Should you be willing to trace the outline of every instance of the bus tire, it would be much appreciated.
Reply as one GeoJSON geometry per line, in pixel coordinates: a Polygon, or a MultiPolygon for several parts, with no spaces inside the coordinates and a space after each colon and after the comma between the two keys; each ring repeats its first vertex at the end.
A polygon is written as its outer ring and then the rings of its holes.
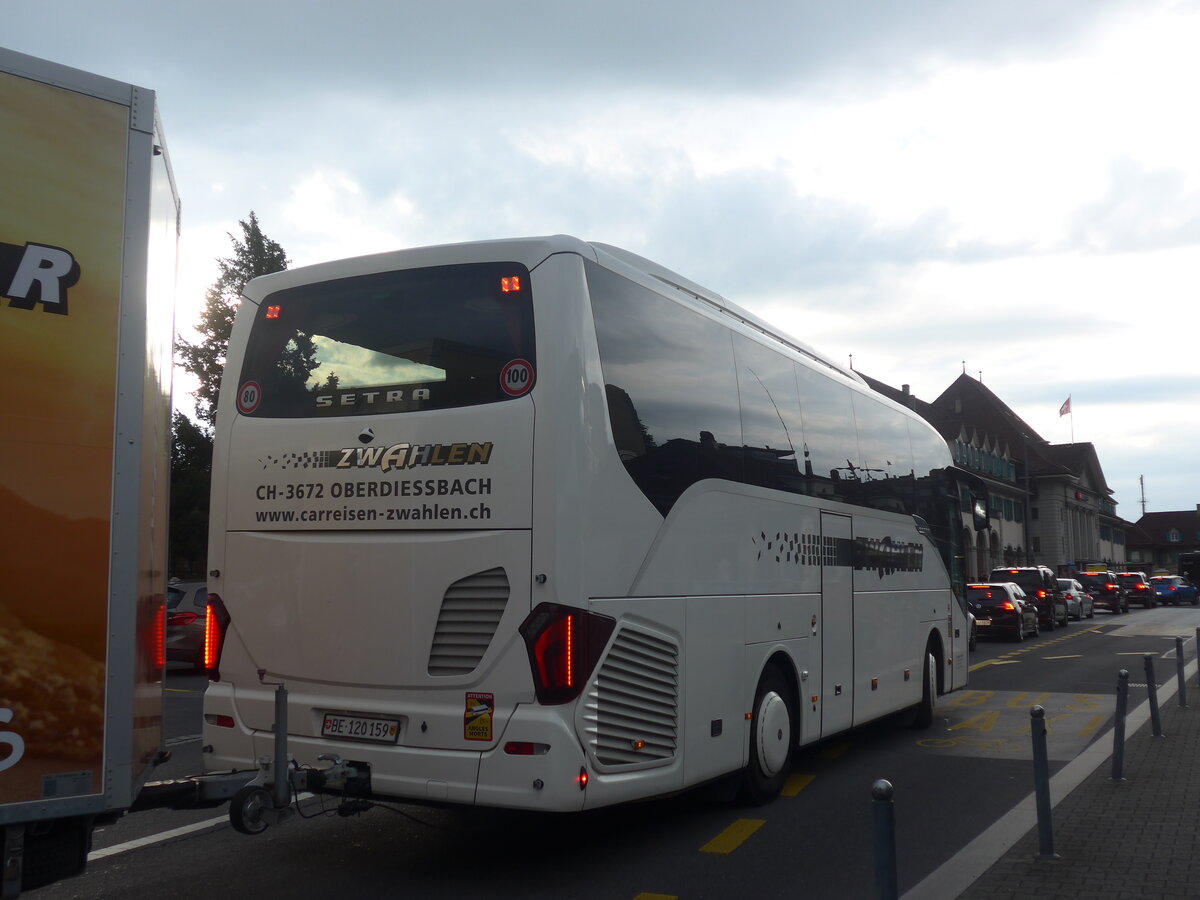
{"type": "Polygon", "coordinates": [[[751,722],[749,756],[749,762],[742,774],[739,796],[742,801],[755,805],[763,805],[778,797],[788,776],[797,734],[796,706],[792,691],[786,679],[777,667],[771,665],[764,670],[756,691],[751,722]]]}
{"type": "Polygon", "coordinates": [[[932,652],[927,648],[924,666],[923,677],[922,699],[916,710],[913,720],[912,726],[917,729],[927,729],[932,725],[937,695],[937,685],[935,667],[937,663],[932,652]]]}

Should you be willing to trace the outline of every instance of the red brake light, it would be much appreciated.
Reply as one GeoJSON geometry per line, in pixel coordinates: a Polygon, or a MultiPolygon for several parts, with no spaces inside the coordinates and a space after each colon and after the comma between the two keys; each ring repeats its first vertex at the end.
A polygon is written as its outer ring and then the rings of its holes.
{"type": "Polygon", "coordinates": [[[165,605],[161,594],[156,596],[157,601],[154,614],[153,625],[153,636],[150,649],[151,665],[160,672],[165,666],[165,605]]]}
{"type": "Polygon", "coordinates": [[[221,598],[217,593],[208,594],[205,621],[204,664],[209,680],[215,682],[220,680],[219,665],[223,650],[224,640],[230,617],[221,598]]]}
{"type": "Polygon", "coordinates": [[[1017,608],[1014,605],[1011,601],[1005,601],[999,605],[999,608],[1004,610],[1013,611],[1017,608]]]}
{"type": "Polygon", "coordinates": [[[199,617],[198,613],[187,611],[189,612],[176,612],[170,613],[167,617],[167,624],[171,626],[182,626],[189,625],[196,621],[199,617]]]}
{"type": "Polygon", "coordinates": [[[1047,596],[1047,592],[1043,589],[1037,591],[1037,599],[1043,599],[1047,596]]]}
{"type": "Polygon", "coordinates": [[[544,602],[534,609],[518,629],[526,643],[537,699],[541,704],[554,705],[569,702],[579,696],[615,626],[615,620],[580,609],[544,602]]]}
{"type": "Polygon", "coordinates": [[[502,293],[515,293],[521,291],[521,276],[508,276],[500,278],[501,289],[502,293]]]}

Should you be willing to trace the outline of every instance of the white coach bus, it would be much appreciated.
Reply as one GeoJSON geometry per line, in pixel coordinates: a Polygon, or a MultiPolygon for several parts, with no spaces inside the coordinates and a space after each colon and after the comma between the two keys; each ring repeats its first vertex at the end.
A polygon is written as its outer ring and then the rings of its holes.
{"type": "Polygon", "coordinates": [[[938,695],[966,684],[968,628],[961,596],[962,508],[970,476],[953,468],[946,442],[919,416],[869,390],[859,376],[678,274],[617,248],[559,236],[422,248],[318,265],[258,278],[249,284],[233,330],[216,424],[210,542],[209,686],[205,699],[206,771],[249,770],[272,752],[275,685],[286,685],[287,755],[313,772],[336,757],[338,791],[368,798],[568,811],[663,795],[737,772],[746,799],[765,803],[780,792],[795,748],[909,707],[927,725],[938,695]]]}

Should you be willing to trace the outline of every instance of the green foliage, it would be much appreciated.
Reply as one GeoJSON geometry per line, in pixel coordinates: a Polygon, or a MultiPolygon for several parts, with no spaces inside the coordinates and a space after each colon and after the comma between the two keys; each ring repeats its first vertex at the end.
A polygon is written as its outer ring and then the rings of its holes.
{"type": "Polygon", "coordinates": [[[211,429],[214,423],[230,333],[243,287],[252,278],[286,269],[289,261],[280,245],[263,234],[255,214],[252,210],[247,220],[239,221],[242,231],[241,239],[229,234],[233,247],[232,257],[217,260],[219,275],[216,281],[206,292],[206,302],[196,328],[203,339],[194,344],[181,338],[176,342],[175,349],[179,364],[199,379],[200,385],[194,393],[197,417],[211,429]]]}
{"type": "Polygon", "coordinates": [[[170,508],[170,573],[181,578],[204,578],[205,567],[209,510],[209,495],[213,442],[210,436],[183,414],[174,412],[172,422],[170,508]]]}
{"type": "MultiPolygon", "coordinates": [[[[177,411],[172,420],[170,521],[170,574],[184,578],[205,578],[206,567],[211,469],[213,446],[212,433],[230,334],[243,287],[252,278],[286,269],[289,262],[281,246],[264,235],[253,210],[246,221],[240,221],[241,239],[229,234],[234,249],[231,257],[217,260],[219,276],[206,293],[206,302],[196,328],[202,338],[195,344],[179,338],[175,345],[177,363],[200,380],[195,394],[197,416],[202,426],[177,411]]],[[[301,370],[316,350],[309,346],[297,348],[296,369],[301,370]]]]}

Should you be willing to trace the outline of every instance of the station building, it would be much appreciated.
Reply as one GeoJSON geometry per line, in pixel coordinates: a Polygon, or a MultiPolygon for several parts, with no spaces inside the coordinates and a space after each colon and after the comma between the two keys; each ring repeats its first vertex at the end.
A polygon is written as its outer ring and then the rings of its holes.
{"type": "Polygon", "coordinates": [[[1080,570],[1087,564],[1105,563],[1115,570],[1124,568],[1127,557],[1127,534],[1133,526],[1118,516],[1112,490],[1108,487],[1093,443],[1050,444],[979,380],[963,373],[930,403],[913,396],[907,384],[898,389],[858,372],[874,390],[914,410],[936,428],[948,444],[957,465],[978,475],[988,487],[989,530],[974,532],[969,506],[964,498],[964,543],[974,549],[965,562],[968,579],[986,579],[992,568],[1007,565],[1045,565],[1062,574],[1080,570]]]}

